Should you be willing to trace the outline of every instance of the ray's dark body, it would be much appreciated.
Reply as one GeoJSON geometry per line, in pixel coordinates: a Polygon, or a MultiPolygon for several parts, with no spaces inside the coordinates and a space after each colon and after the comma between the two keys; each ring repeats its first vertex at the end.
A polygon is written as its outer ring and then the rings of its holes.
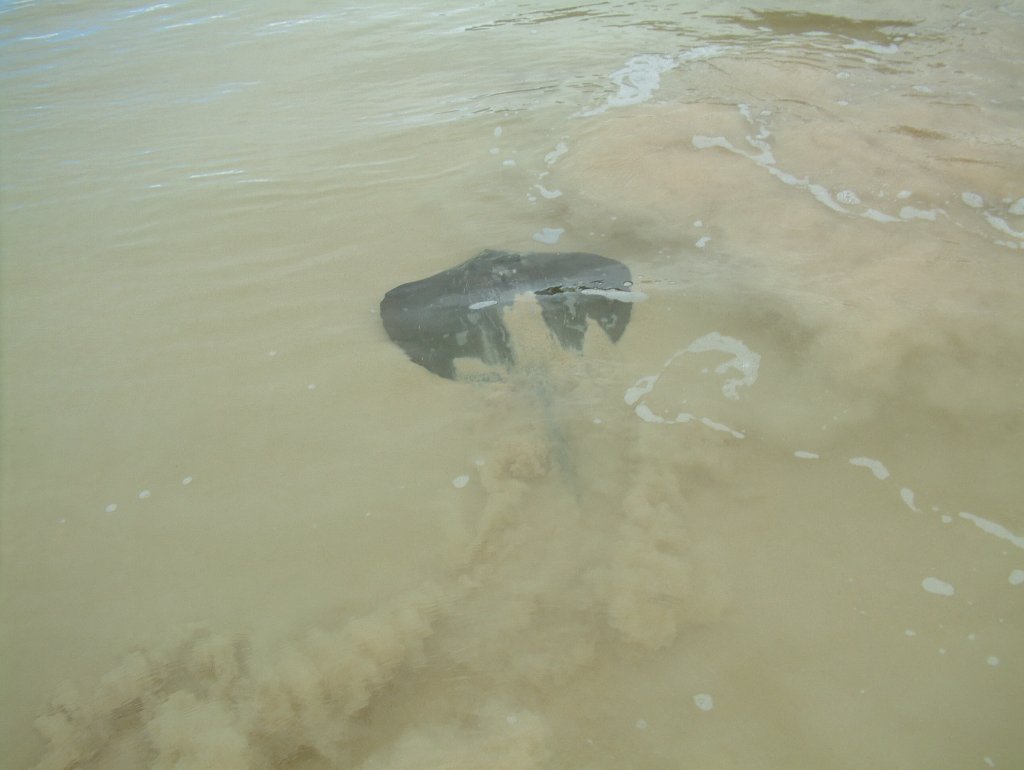
{"type": "Polygon", "coordinates": [[[591,253],[521,253],[486,250],[466,262],[427,278],[398,286],[387,293],[379,306],[386,333],[414,362],[443,377],[454,379],[456,358],[477,358],[488,364],[510,366],[516,362],[503,312],[523,293],[533,293],[539,301],[544,322],[563,347],[581,351],[589,317],[595,321],[614,343],[618,341],[630,320],[631,304],[598,294],[587,294],[583,290],[628,291],[632,283],[629,269],[620,262],[591,253]]]}

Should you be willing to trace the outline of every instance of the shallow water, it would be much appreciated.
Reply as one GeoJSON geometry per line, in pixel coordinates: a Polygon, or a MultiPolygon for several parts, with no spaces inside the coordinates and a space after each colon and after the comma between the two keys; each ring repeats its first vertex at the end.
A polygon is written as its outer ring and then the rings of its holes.
{"type": "Polygon", "coordinates": [[[1024,93],[1024,4],[996,1],[964,7],[883,3],[713,4],[689,13],[662,3],[387,3],[343,10],[253,2],[235,10],[188,3],[0,2],[2,241],[2,740],[9,767],[304,768],[1016,767],[1024,763],[1024,476],[1024,93]],[[618,345],[591,329],[580,357],[555,345],[529,300],[508,313],[519,364],[499,381],[443,379],[412,363],[385,336],[376,308],[387,289],[451,267],[484,249],[593,251],[626,262],[644,295],[618,345]]]}

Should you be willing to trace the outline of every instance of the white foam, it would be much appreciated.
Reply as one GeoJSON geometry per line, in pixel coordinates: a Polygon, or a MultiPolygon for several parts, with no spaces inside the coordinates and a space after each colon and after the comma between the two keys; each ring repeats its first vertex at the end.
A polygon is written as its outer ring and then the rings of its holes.
{"type": "MultiPolygon", "coordinates": [[[[846,214],[855,213],[860,216],[880,222],[901,222],[901,219],[878,211],[872,208],[858,212],[851,212],[839,204],[860,205],[860,198],[852,190],[843,190],[834,197],[826,187],[778,168],[770,146],[765,140],[770,134],[765,127],[761,126],[757,137],[746,137],[747,144],[760,152],[755,153],[735,146],[724,136],[693,135],[691,143],[695,149],[701,150],[715,148],[721,148],[752,161],[783,183],[801,189],[807,190],[814,198],[834,211],[846,214]]],[[[905,219],[912,218],[935,219],[940,210],[928,211],[905,207],[901,214],[905,219]]],[[[752,125],[754,121],[747,105],[739,105],[738,110],[752,125]]],[[[849,76],[846,73],[839,73],[837,77],[849,76]]]]}
{"type": "Polygon", "coordinates": [[[731,353],[733,357],[725,361],[715,368],[715,374],[724,375],[730,370],[735,370],[741,376],[726,381],[722,388],[722,395],[736,401],[739,397],[738,388],[751,386],[757,381],[761,360],[761,354],[755,352],[735,338],[713,332],[693,341],[688,347],[672,355],[665,363],[660,373],[639,378],[633,386],[626,391],[626,402],[631,405],[652,390],[657,381],[676,358],[687,353],[699,353],[716,351],[731,353]]]}
{"type": "Polygon", "coordinates": [[[692,414],[683,412],[678,413],[674,418],[667,419],[655,414],[646,404],[640,403],[635,408],[636,415],[646,422],[660,424],[681,424],[689,422],[695,417],[692,414]]]}
{"type": "Polygon", "coordinates": [[[152,5],[138,8],[126,11],[119,14],[119,18],[124,19],[152,12],[152,11],[166,9],[172,7],[166,3],[159,3],[152,5]]]}
{"type": "Polygon", "coordinates": [[[985,660],[989,665],[994,667],[999,665],[1000,661],[998,657],[994,656],[990,656],[985,660]]]}
{"type": "MultiPolygon", "coordinates": [[[[737,148],[725,137],[714,137],[694,136],[691,141],[696,149],[705,149],[713,147],[720,147],[734,153],[751,160],[774,175],[782,181],[788,184],[799,186],[806,184],[808,180],[802,180],[793,175],[775,168],[775,158],[770,146],[764,138],[746,137],[749,144],[760,152],[755,154],[737,148]]],[[[769,135],[766,131],[762,130],[758,135],[765,138],[769,135]]]]}
{"type": "MultiPolygon", "coordinates": [[[[726,398],[737,400],[739,387],[752,385],[757,379],[760,360],[760,355],[752,351],[739,340],[713,332],[696,340],[686,348],[670,356],[658,374],[642,376],[624,394],[624,403],[634,407],[635,414],[646,422],[666,425],[686,423],[696,419],[692,413],[680,412],[672,419],[667,419],[653,412],[641,399],[651,392],[663,373],[676,359],[685,354],[716,351],[730,353],[734,356],[715,368],[715,373],[722,375],[734,369],[742,376],[726,380],[721,389],[726,398]]],[[[707,417],[700,417],[700,422],[707,427],[730,434],[736,438],[745,438],[744,433],[707,417]]]]}
{"type": "Polygon", "coordinates": [[[457,488],[461,489],[467,486],[471,478],[467,475],[461,475],[456,477],[452,481],[452,485],[457,488]]]}
{"type": "Polygon", "coordinates": [[[244,174],[246,171],[239,169],[229,169],[229,170],[191,174],[189,176],[190,179],[210,178],[213,177],[235,175],[244,174]]]}
{"type": "Polygon", "coordinates": [[[951,584],[934,577],[927,577],[922,582],[922,586],[924,590],[935,595],[948,596],[954,596],[955,590],[951,584]]]}
{"type": "Polygon", "coordinates": [[[608,97],[603,105],[578,113],[583,116],[591,116],[601,114],[611,108],[633,105],[650,100],[661,84],[661,75],[674,69],[684,62],[711,58],[720,54],[724,49],[719,46],[704,46],[694,48],[677,56],[658,54],[642,54],[629,58],[623,67],[611,74],[609,78],[617,88],[617,92],[608,97]]]}
{"type": "Polygon", "coordinates": [[[546,154],[544,158],[545,164],[550,167],[560,159],[564,155],[568,152],[568,147],[564,141],[559,141],[553,150],[546,154]]]}
{"type": "Polygon", "coordinates": [[[547,199],[554,199],[563,195],[562,191],[558,190],[549,190],[539,183],[538,183],[533,186],[540,192],[541,196],[547,199]]]}
{"type": "Polygon", "coordinates": [[[801,459],[819,459],[820,455],[816,453],[802,450],[798,450],[794,452],[794,457],[801,459]]]}
{"type": "Polygon", "coordinates": [[[1017,199],[1009,208],[1008,211],[1011,215],[1020,216],[1024,216],[1024,197],[1017,199]]]}
{"type": "Polygon", "coordinates": [[[601,296],[612,300],[629,303],[639,303],[649,298],[645,293],[637,291],[609,290],[599,289],[584,289],[580,292],[586,295],[601,296]]]}
{"type": "Polygon", "coordinates": [[[565,232],[565,228],[548,228],[546,227],[541,229],[541,231],[533,234],[533,239],[542,243],[549,244],[549,245],[557,243],[561,236],[565,232]]]}
{"type": "Polygon", "coordinates": [[[815,198],[830,208],[841,213],[846,213],[847,210],[838,204],[833,198],[829,190],[820,184],[815,184],[803,181],[807,188],[815,198]]]}
{"type": "Polygon", "coordinates": [[[761,356],[749,348],[740,340],[713,332],[694,341],[683,353],[712,352],[716,351],[730,354],[734,357],[718,366],[713,370],[718,374],[724,374],[732,369],[739,373],[740,377],[727,380],[722,388],[723,395],[732,400],[739,400],[738,388],[752,386],[757,381],[761,356]]]}
{"type": "Polygon", "coordinates": [[[1014,569],[1010,574],[1008,578],[1008,582],[1012,585],[1020,585],[1024,584],[1024,570],[1020,569],[1014,569]]]}
{"type": "Polygon", "coordinates": [[[716,45],[709,45],[695,47],[677,56],[677,61],[680,63],[699,60],[704,60],[716,57],[726,52],[727,47],[716,45]]]}
{"type": "MultiPolygon", "coordinates": [[[[700,419],[701,423],[708,427],[718,431],[729,433],[736,438],[745,438],[745,434],[720,423],[711,420],[708,418],[704,417],[700,419]]],[[[691,415],[686,415],[687,418],[691,418],[691,415]]]]}
{"type": "Polygon", "coordinates": [[[966,191],[961,194],[961,199],[963,203],[973,208],[981,208],[984,204],[983,198],[979,195],[973,192],[966,191]]]}
{"type": "Polygon", "coordinates": [[[859,466],[868,468],[877,479],[882,480],[889,478],[890,474],[887,468],[880,461],[865,457],[857,457],[849,459],[850,465],[859,466]]]}
{"type": "Polygon", "coordinates": [[[507,159],[503,161],[502,165],[506,167],[512,167],[516,165],[516,161],[512,159],[507,159]]]}
{"type": "Polygon", "coordinates": [[[691,142],[695,149],[707,149],[715,147],[721,147],[733,151],[737,151],[729,141],[723,137],[713,137],[701,135],[693,135],[691,142]]]}
{"type": "Polygon", "coordinates": [[[897,218],[881,212],[869,207],[863,214],[864,217],[883,223],[896,222],[901,221],[897,218]]]}
{"type": "Polygon", "coordinates": [[[151,491],[147,489],[143,489],[138,494],[138,499],[148,499],[151,495],[151,491]]]}
{"type": "Polygon", "coordinates": [[[625,66],[609,75],[610,79],[617,87],[616,93],[606,98],[605,104],[589,110],[582,111],[580,115],[588,117],[606,112],[609,108],[627,106],[648,101],[660,87],[660,75],[678,66],[674,58],[666,55],[644,54],[628,59],[625,66]]]}
{"type": "Polygon", "coordinates": [[[1024,231],[1017,231],[1011,228],[1007,222],[1003,219],[986,212],[984,215],[990,226],[1003,233],[1015,238],[1024,239],[1024,231]]]}
{"type": "Polygon", "coordinates": [[[181,483],[184,487],[192,483],[193,479],[193,477],[189,476],[187,476],[182,479],[181,483]]]}
{"type": "Polygon", "coordinates": [[[494,128],[493,134],[496,138],[500,138],[502,136],[503,130],[501,126],[499,126],[494,128]]]}
{"type": "Polygon", "coordinates": [[[651,392],[660,375],[649,375],[639,379],[633,386],[627,389],[624,398],[626,404],[631,406],[637,402],[641,397],[651,392]]]}
{"type": "Polygon", "coordinates": [[[105,508],[106,513],[112,513],[116,511],[119,506],[115,503],[109,503],[105,508]]]}
{"type": "Polygon", "coordinates": [[[897,44],[893,43],[886,45],[855,39],[852,42],[843,46],[847,50],[866,50],[879,55],[888,55],[898,53],[900,49],[897,44]]]}
{"type": "Polygon", "coordinates": [[[698,248],[704,248],[711,240],[711,236],[703,236],[694,244],[698,248]]]}
{"type": "Polygon", "coordinates": [[[905,220],[916,219],[920,219],[930,221],[935,221],[939,212],[937,209],[928,210],[924,210],[909,206],[901,207],[899,214],[900,218],[905,220]]]}
{"type": "Polygon", "coordinates": [[[469,307],[470,310],[478,310],[486,308],[497,304],[497,300],[484,300],[473,303],[469,307]]]}
{"type": "Polygon", "coordinates": [[[316,385],[315,383],[311,383],[307,386],[308,390],[315,390],[317,386],[316,385]]]}
{"type": "Polygon", "coordinates": [[[714,707],[714,703],[713,698],[710,694],[704,693],[699,693],[693,696],[693,701],[697,708],[703,711],[711,711],[714,707]]]}
{"type": "Polygon", "coordinates": [[[1024,549],[1024,537],[1015,535],[1008,529],[997,523],[968,512],[960,512],[958,517],[971,521],[978,527],[987,533],[1001,539],[1007,540],[1017,547],[1024,549]]]}
{"type": "Polygon", "coordinates": [[[919,510],[914,503],[914,491],[905,487],[900,489],[900,495],[904,503],[913,511],[918,512],[919,510]]]}

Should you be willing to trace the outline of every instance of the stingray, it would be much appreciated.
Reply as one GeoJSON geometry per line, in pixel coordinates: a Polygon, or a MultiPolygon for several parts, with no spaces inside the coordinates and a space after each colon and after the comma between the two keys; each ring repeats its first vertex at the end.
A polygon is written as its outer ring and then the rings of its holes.
{"type": "Polygon", "coordinates": [[[562,348],[581,352],[590,319],[614,342],[618,342],[630,321],[631,303],[644,296],[632,290],[631,272],[623,263],[596,254],[573,252],[531,253],[485,250],[463,263],[422,280],[403,284],[387,292],[379,307],[386,334],[413,362],[446,379],[456,379],[456,359],[477,359],[490,366],[511,369],[516,365],[515,347],[503,314],[521,296],[532,292],[540,306],[543,321],[562,348]]]}

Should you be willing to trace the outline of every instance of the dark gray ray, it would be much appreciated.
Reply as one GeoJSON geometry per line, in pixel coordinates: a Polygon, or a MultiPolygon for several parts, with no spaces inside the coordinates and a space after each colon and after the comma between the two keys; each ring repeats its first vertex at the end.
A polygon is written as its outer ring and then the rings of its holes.
{"type": "Polygon", "coordinates": [[[521,253],[486,250],[466,262],[425,279],[397,286],[386,294],[379,308],[386,333],[414,362],[443,377],[454,379],[457,358],[476,358],[487,364],[511,367],[516,362],[509,331],[503,320],[504,311],[522,294],[533,293],[539,302],[545,324],[564,349],[581,350],[589,319],[593,319],[614,343],[620,339],[631,317],[631,273],[625,265],[612,259],[589,253],[521,253]]]}

